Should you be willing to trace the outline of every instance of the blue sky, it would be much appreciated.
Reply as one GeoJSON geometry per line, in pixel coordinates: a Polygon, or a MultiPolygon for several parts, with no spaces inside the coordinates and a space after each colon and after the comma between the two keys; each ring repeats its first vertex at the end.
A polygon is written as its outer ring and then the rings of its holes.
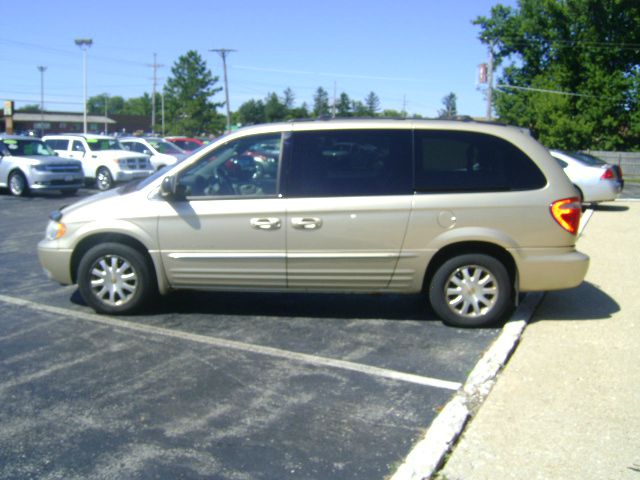
{"type": "MultiPolygon", "coordinates": [[[[402,109],[425,116],[436,116],[444,96],[451,92],[456,93],[458,113],[482,117],[486,111],[484,96],[477,84],[477,66],[487,60],[487,48],[478,40],[479,28],[470,23],[479,15],[489,16],[491,7],[498,3],[515,6],[517,0],[329,0],[313,2],[288,0],[254,1],[183,0],[179,2],[130,1],[92,2],[74,0],[15,2],[0,0],[0,100],[15,100],[17,106],[40,103],[40,64],[47,67],[44,76],[45,110],[81,111],[83,94],[82,54],[73,39],[89,37],[94,43],[88,51],[88,95],[110,94],[131,98],[152,92],[153,54],[157,54],[159,89],[171,73],[171,66],[190,49],[198,51],[213,74],[220,77],[218,87],[223,85],[222,62],[218,54],[208,51],[215,48],[236,49],[227,58],[231,110],[235,110],[248,99],[262,99],[270,92],[281,94],[288,86],[295,92],[297,104],[312,104],[313,93],[320,85],[331,94],[345,92],[353,99],[362,101],[371,90],[379,96],[382,109],[402,109]]],[[[222,102],[225,95],[221,92],[213,100],[222,102]]]]}

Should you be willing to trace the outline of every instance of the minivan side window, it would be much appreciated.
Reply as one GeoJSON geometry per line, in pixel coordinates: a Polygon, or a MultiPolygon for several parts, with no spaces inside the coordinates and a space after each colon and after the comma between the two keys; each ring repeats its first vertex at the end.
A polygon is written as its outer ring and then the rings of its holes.
{"type": "Polygon", "coordinates": [[[468,192],[530,190],[542,188],[546,185],[546,179],[534,162],[523,152],[510,142],[492,135],[474,132],[431,130],[416,130],[415,135],[416,158],[415,171],[416,192],[468,192]]]}
{"type": "Polygon", "coordinates": [[[178,184],[183,186],[187,198],[230,196],[253,197],[274,197],[277,193],[277,184],[282,140],[280,133],[253,135],[229,141],[208,153],[194,164],[180,173],[178,177],[178,184]]]}
{"type": "Polygon", "coordinates": [[[412,193],[412,177],[411,130],[357,130],[323,130],[294,132],[292,136],[292,149],[288,160],[286,194],[290,197],[324,197],[349,196],[403,195],[412,193]]]}

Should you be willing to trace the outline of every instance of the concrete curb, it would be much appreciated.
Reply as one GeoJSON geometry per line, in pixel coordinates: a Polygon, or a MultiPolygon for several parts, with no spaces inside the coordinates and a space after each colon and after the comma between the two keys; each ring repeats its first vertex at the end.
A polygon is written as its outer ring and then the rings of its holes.
{"type": "Polygon", "coordinates": [[[543,293],[528,293],[508,322],[504,326],[500,335],[476,365],[463,386],[445,406],[432,423],[422,440],[417,443],[403,463],[393,475],[390,480],[422,480],[429,479],[443,463],[446,456],[462,432],[468,420],[475,414],[495,383],[498,374],[507,361],[519,341],[526,326],[544,295],[543,293]]]}
{"type": "MultiPolygon", "coordinates": [[[[461,434],[467,422],[478,410],[488,395],[496,381],[498,373],[504,366],[517,345],[535,310],[544,297],[544,292],[533,292],[526,295],[510,319],[504,326],[500,335],[476,365],[463,386],[445,406],[433,422],[422,440],[417,443],[403,463],[393,475],[390,480],[429,480],[442,465],[446,456],[461,434]]],[[[594,214],[594,209],[587,209],[583,214],[578,235],[580,236],[594,214]]]]}

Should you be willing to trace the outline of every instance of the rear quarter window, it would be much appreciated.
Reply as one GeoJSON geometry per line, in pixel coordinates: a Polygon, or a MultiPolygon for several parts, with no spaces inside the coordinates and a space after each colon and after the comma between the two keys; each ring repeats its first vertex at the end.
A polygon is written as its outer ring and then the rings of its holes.
{"type": "Polygon", "coordinates": [[[513,144],[501,138],[486,134],[474,132],[446,131],[423,131],[417,130],[415,134],[416,159],[415,166],[415,189],[420,192],[471,192],[533,190],[546,186],[546,178],[531,158],[513,144]]]}

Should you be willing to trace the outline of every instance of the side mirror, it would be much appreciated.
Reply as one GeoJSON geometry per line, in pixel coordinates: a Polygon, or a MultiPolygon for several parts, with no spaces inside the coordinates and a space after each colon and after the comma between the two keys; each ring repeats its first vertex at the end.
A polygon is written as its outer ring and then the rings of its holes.
{"type": "Polygon", "coordinates": [[[168,176],[163,179],[161,186],[160,191],[162,197],[168,200],[184,200],[186,197],[185,185],[178,184],[176,176],[168,176]]]}

